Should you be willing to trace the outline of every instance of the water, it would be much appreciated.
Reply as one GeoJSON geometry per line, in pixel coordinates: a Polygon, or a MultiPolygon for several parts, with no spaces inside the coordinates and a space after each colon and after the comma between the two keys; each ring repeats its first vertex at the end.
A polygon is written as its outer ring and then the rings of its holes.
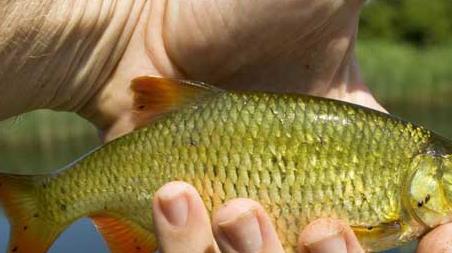
{"type": "MultiPolygon", "coordinates": [[[[60,237],[51,248],[48,253],[59,253],[63,252],[68,253],[92,252],[101,253],[107,253],[109,252],[104,242],[102,237],[98,234],[96,230],[92,225],[90,219],[81,219],[81,220],[71,225],[60,237]]],[[[0,219],[0,232],[2,236],[0,238],[0,252],[6,252],[7,243],[8,243],[9,236],[3,236],[8,234],[9,225],[7,220],[3,215],[0,219]]]]}

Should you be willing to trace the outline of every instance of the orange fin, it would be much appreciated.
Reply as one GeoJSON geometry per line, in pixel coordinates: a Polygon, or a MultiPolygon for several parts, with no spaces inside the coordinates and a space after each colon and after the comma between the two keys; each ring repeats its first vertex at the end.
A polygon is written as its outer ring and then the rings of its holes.
{"type": "Polygon", "coordinates": [[[154,234],[135,223],[127,219],[106,214],[101,214],[92,216],[91,216],[97,228],[100,231],[108,245],[112,253],[147,253],[156,251],[158,247],[157,240],[154,234]]]}
{"type": "Polygon", "coordinates": [[[198,102],[204,97],[218,93],[222,91],[221,89],[202,83],[173,79],[143,76],[132,80],[131,88],[134,94],[134,103],[133,107],[135,114],[135,122],[139,127],[147,124],[153,118],[164,113],[182,108],[185,105],[198,102]]]}
{"type": "Polygon", "coordinates": [[[49,222],[44,219],[45,214],[40,213],[39,203],[34,195],[35,180],[39,176],[16,176],[0,175],[0,199],[5,210],[10,223],[10,239],[7,252],[26,253],[45,253],[68,224],[58,224],[49,222]]]}

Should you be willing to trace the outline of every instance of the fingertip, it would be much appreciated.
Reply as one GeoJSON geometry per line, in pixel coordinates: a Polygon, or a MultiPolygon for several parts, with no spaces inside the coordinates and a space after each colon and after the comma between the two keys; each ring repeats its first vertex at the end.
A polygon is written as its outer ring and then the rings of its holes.
{"type": "Polygon", "coordinates": [[[165,225],[169,224],[172,225],[177,225],[181,226],[186,224],[189,225],[200,225],[200,223],[204,224],[210,219],[199,194],[193,186],[187,183],[180,181],[174,181],[165,184],[155,193],[153,201],[153,209],[156,222],[160,221],[165,225]]]}
{"type": "Polygon", "coordinates": [[[188,184],[181,182],[172,182],[166,184],[159,189],[156,193],[153,200],[154,219],[156,223],[158,223],[159,227],[166,226],[172,226],[181,227],[185,226],[188,218],[190,193],[188,190],[189,186],[188,184]]]}
{"type": "Polygon", "coordinates": [[[313,253],[336,252],[364,252],[352,230],[347,224],[340,220],[334,219],[327,218],[323,219],[318,219],[307,225],[300,235],[298,245],[300,253],[313,253]]]}
{"type": "Polygon", "coordinates": [[[423,237],[420,242],[417,249],[417,253],[440,253],[452,252],[452,223],[442,225],[436,228],[432,231],[423,237]]]}
{"type": "Polygon", "coordinates": [[[264,248],[266,252],[283,252],[281,244],[278,239],[270,219],[261,205],[254,200],[238,198],[227,202],[213,215],[213,227],[214,233],[220,246],[224,252],[261,252],[264,248]]]}
{"type": "Polygon", "coordinates": [[[155,194],[153,201],[153,214],[155,227],[162,251],[165,252],[219,252],[218,247],[213,239],[213,236],[208,213],[204,206],[201,197],[193,186],[184,182],[175,181],[166,184],[159,189],[155,194]]]}
{"type": "Polygon", "coordinates": [[[237,213],[243,213],[247,212],[252,209],[259,209],[263,208],[260,205],[260,204],[255,201],[248,199],[240,198],[238,198],[225,202],[222,207],[217,210],[213,215],[212,219],[214,224],[222,223],[223,222],[229,220],[234,217],[235,217],[237,213]]]}

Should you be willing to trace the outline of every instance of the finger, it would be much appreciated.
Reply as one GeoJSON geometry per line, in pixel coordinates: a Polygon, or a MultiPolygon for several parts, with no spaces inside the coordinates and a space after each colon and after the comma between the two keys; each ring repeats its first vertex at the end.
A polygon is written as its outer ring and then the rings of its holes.
{"type": "Polygon", "coordinates": [[[426,235],[420,242],[418,246],[417,253],[452,253],[452,223],[443,225],[435,229],[431,232],[426,235]]]}
{"type": "Polygon", "coordinates": [[[258,202],[246,199],[236,199],[228,202],[214,214],[213,221],[213,230],[218,243],[223,252],[228,253],[234,252],[247,253],[252,253],[256,252],[265,253],[282,253],[283,251],[281,244],[274,229],[270,219],[258,202]]]}
{"type": "Polygon", "coordinates": [[[172,182],[165,185],[156,192],[153,202],[153,214],[155,226],[160,245],[160,251],[168,253],[185,252],[208,252],[210,253],[219,252],[218,247],[214,241],[208,214],[199,195],[194,187],[184,182],[172,182]]]}
{"type": "Polygon", "coordinates": [[[302,232],[299,239],[299,252],[302,253],[360,253],[364,252],[363,248],[361,247],[357,238],[350,227],[342,221],[333,219],[319,219],[309,224],[302,232]]]}

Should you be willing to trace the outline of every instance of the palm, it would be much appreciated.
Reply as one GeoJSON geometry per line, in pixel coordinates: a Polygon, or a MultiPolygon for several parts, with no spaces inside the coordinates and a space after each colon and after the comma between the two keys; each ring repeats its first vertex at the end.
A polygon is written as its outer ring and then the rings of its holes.
{"type": "Polygon", "coordinates": [[[331,83],[337,68],[350,57],[349,50],[352,46],[361,1],[313,0],[293,0],[275,1],[271,0],[249,1],[229,0],[207,1],[176,1],[169,1],[165,11],[163,33],[168,55],[183,74],[191,78],[242,88],[261,88],[292,91],[307,91],[323,95],[327,92],[324,87],[331,83]]]}

